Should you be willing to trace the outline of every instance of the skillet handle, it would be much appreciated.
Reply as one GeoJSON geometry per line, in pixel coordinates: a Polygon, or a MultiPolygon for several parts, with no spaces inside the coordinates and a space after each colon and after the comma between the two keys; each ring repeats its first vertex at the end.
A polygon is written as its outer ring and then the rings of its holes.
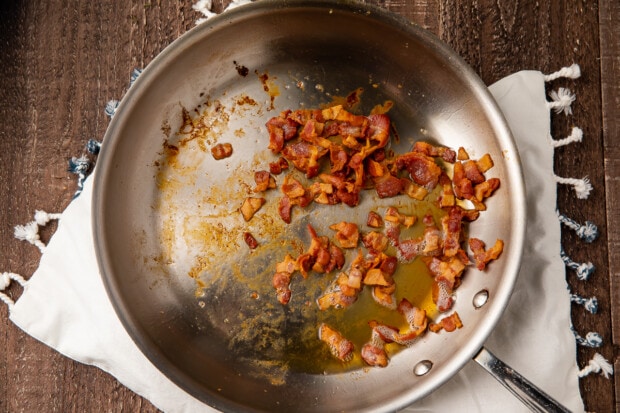
{"type": "Polygon", "coordinates": [[[570,413],[570,410],[561,405],[547,394],[533,384],[499,359],[483,347],[473,359],[478,363],[531,410],[534,412],[566,412],[570,413]]]}

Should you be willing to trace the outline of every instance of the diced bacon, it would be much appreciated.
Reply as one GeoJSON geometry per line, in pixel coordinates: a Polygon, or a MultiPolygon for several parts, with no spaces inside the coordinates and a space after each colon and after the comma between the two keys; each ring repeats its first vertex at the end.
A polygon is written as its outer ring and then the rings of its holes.
{"type": "Polygon", "coordinates": [[[499,257],[503,250],[504,245],[503,241],[498,239],[493,246],[487,250],[485,250],[485,243],[479,239],[475,238],[469,238],[469,246],[473,253],[475,265],[478,270],[484,270],[490,261],[497,259],[499,257]]]}
{"type": "Polygon", "coordinates": [[[460,199],[470,199],[474,197],[473,183],[466,176],[465,170],[462,162],[455,162],[453,170],[453,184],[455,195],[460,199]]]}
{"type": "Polygon", "coordinates": [[[270,142],[268,148],[272,150],[273,153],[279,153],[284,147],[285,142],[295,137],[297,133],[298,126],[299,124],[290,119],[279,116],[280,117],[274,117],[268,120],[266,124],[267,130],[268,128],[270,142]]]}
{"type": "Polygon", "coordinates": [[[440,157],[447,162],[454,163],[456,159],[456,153],[451,149],[446,147],[442,147],[434,146],[426,142],[418,141],[414,144],[413,151],[421,153],[427,156],[434,157],[440,157]]]}
{"type": "Polygon", "coordinates": [[[372,228],[379,228],[383,226],[383,220],[380,215],[373,211],[369,211],[367,218],[366,225],[372,228]]]}
{"type": "Polygon", "coordinates": [[[495,178],[491,178],[479,184],[474,187],[474,194],[476,199],[481,202],[485,199],[491,196],[496,189],[499,188],[500,183],[499,179],[495,178]]]}
{"type": "Polygon", "coordinates": [[[250,232],[244,232],[243,235],[243,239],[250,249],[256,249],[258,246],[258,242],[250,232]]]}
{"type": "Polygon", "coordinates": [[[330,229],[336,231],[335,238],[337,242],[341,248],[356,248],[359,240],[359,231],[357,225],[353,223],[343,221],[337,224],[330,225],[330,229]]]}
{"type": "Polygon", "coordinates": [[[292,293],[289,286],[291,281],[292,274],[285,272],[276,272],[273,277],[272,282],[273,287],[276,289],[276,296],[278,301],[282,304],[288,304],[291,298],[292,293]]]}
{"type": "Polygon", "coordinates": [[[387,354],[385,350],[385,343],[381,338],[379,334],[374,327],[371,332],[371,337],[370,341],[363,346],[361,350],[361,357],[368,365],[373,366],[385,367],[389,364],[389,359],[387,354]]]}
{"type": "Polygon", "coordinates": [[[265,204],[266,200],[263,198],[247,197],[244,201],[242,205],[239,209],[245,221],[250,221],[256,212],[265,204]]]}
{"type": "Polygon", "coordinates": [[[328,345],[331,354],[341,361],[346,362],[352,358],[353,354],[354,346],[352,342],[348,340],[340,333],[334,329],[323,323],[319,327],[318,331],[319,339],[328,345]]]}
{"type": "Polygon", "coordinates": [[[289,165],[288,161],[284,158],[280,158],[275,162],[269,163],[269,170],[271,174],[278,175],[282,173],[282,171],[288,169],[289,165]]]}
{"type": "Polygon", "coordinates": [[[220,143],[215,145],[215,146],[211,148],[211,153],[214,159],[219,160],[226,158],[231,156],[233,152],[233,148],[231,144],[229,143],[220,143]]]}
{"type": "Polygon", "coordinates": [[[381,176],[378,176],[373,179],[376,191],[379,198],[388,198],[393,197],[399,194],[403,191],[403,182],[398,178],[388,173],[381,176]]]}
{"type": "Polygon", "coordinates": [[[409,152],[409,153],[396,157],[396,165],[399,170],[406,169],[409,173],[411,178],[415,183],[424,187],[428,190],[432,190],[437,184],[442,173],[442,169],[436,164],[433,158],[417,152],[409,152]]]}
{"type": "Polygon", "coordinates": [[[299,198],[305,195],[305,190],[302,184],[297,180],[290,175],[285,177],[285,178],[281,186],[282,193],[291,199],[299,198]]]}
{"type": "Polygon", "coordinates": [[[369,140],[378,142],[373,146],[376,148],[382,148],[387,144],[389,137],[390,124],[390,120],[388,116],[384,114],[373,114],[368,117],[370,133],[369,140]]]}
{"type": "Polygon", "coordinates": [[[462,209],[459,207],[452,207],[447,215],[441,220],[444,238],[443,243],[443,255],[447,257],[455,256],[460,248],[461,233],[462,227],[462,209]]]}
{"type": "Polygon", "coordinates": [[[363,244],[367,249],[371,251],[382,252],[388,247],[389,241],[386,235],[375,231],[370,231],[372,232],[367,233],[362,236],[362,240],[363,244]]]}
{"type": "Polygon", "coordinates": [[[397,305],[395,295],[396,287],[396,283],[388,286],[372,286],[372,296],[375,301],[376,302],[384,307],[391,309],[395,309],[397,305]]]}
{"type": "Polygon", "coordinates": [[[429,326],[429,330],[433,332],[437,333],[443,329],[447,332],[451,332],[456,330],[462,328],[463,326],[462,322],[457,312],[456,311],[448,316],[442,318],[439,322],[435,323],[431,323],[429,326]]]}
{"type": "Polygon", "coordinates": [[[276,183],[274,178],[270,174],[268,171],[256,171],[254,174],[254,178],[256,185],[253,191],[256,192],[263,192],[269,189],[272,189],[276,187],[276,183]]]}
{"type": "Polygon", "coordinates": [[[464,171],[465,177],[469,180],[475,185],[481,183],[485,181],[485,177],[478,168],[478,166],[476,162],[472,160],[467,160],[469,161],[462,162],[464,171]]]}
{"type": "Polygon", "coordinates": [[[280,200],[278,206],[278,213],[284,222],[288,224],[291,222],[291,214],[292,206],[293,206],[290,200],[287,196],[283,196],[280,200]]]}
{"type": "Polygon", "coordinates": [[[330,152],[330,157],[331,173],[342,171],[349,162],[349,157],[346,151],[345,151],[337,145],[333,145],[329,148],[330,152]]]}

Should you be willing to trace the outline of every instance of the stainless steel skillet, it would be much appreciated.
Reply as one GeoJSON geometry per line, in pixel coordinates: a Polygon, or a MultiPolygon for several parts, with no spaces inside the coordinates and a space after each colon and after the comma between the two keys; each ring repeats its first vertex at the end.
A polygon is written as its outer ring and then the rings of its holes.
{"type": "MultiPolygon", "coordinates": [[[[461,59],[425,30],[379,9],[348,2],[261,1],[223,14],[188,32],[154,59],[125,97],[108,130],[98,164],[93,202],[94,236],[100,268],[109,295],[119,317],[140,349],[165,375],[195,397],[216,408],[229,411],[392,411],[406,406],[435,390],[477,354],[506,307],[517,276],[524,239],[525,195],[518,154],[504,119],[483,83],[461,59]],[[305,227],[308,222],[325,234],[328,224],[343,220],[364,221],[367,210],[387,205],[369,193],[358,208],[311,209],[287,226],[279,220],[272,198],[248,225],[238,218],[237,208],[250,192],[253,172],[271,160],[263,123],[282,109],[318,106],[363,87],[360,111],[366,114],[375,105],[389,100],[395,104],[389,113],[400,137],[392,149],[405,152],[418,138],[454,148],[463,146],[475,156],[488,152],[496,162],[491,174],[501,179],[501,189],[488,203],[489,209],[468,231],[482,240],[504,239],[507,249],[485,274],[468,273],[457,292],[456,309],[466,325],[453,334],[427,335],[412,347],[394,354],[389,367],[382,369],[355,368],[343,370],[327,362],[308,362],[305,343],[319,317],[310,299],[298,299],[285,308],[274,302],[270,281],[273,265],[294,243],[307,241],[305,227]],[[233,157],[214,161],[208,149],[220,141],[233,144],[233,157]],[[263,246],[251,253],[243,244],[242,234],[249,228],[263,246]],[[201,133],[184,124],[190,117],[201,123],[201,133]]],[[[296,297],[313,296],[323,285],[319,281],[296,285],[296,297]]],[[[410,204],[400,203],[402,208],[416,208],[410,204]]]]}

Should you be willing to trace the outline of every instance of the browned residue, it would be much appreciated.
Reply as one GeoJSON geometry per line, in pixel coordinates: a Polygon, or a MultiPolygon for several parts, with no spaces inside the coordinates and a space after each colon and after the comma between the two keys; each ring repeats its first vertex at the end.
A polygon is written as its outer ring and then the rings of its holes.
{"type": "Polygon", "coordinates": [[[255,72],[261,82],[263,86],[263,90],[269,95],[270,99],[270,105],[269,110],[275,109],[274,103],[276,97],[280,95],[280,91],[279,88],[269,76],[267,72],[260,74],[257,70],[255,72]]]}

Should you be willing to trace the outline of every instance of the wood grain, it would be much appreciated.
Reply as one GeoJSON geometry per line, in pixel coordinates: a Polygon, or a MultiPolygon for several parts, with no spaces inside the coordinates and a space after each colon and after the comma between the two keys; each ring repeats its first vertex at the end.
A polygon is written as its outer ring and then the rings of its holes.
{"type": "MultiPolygon", "coordinates": [[[[13,225],[29,222],[36,208],[57,213],[67,206],[76,187],[75,177],[66,171],[68,158],[82,154],[88,138],[102,138],[109,121],[103,110],[107,100],[122,97],[129,84],[130,70],[145,67],[159,52],[191,27],[201,15],[191,8],[194,1],[133,0],[109,2],[78,0],[17,0],[0,4],[0,197],[2,204],[0,211],[0,271],[12,271],[28,276],[35,271],[41,253],[33,246],[13,239],[13,225]]],[[[604,345],[599,349],[578,348],[578,364],[583,368],[597,351],[620,366],[616,348],[620,341],[620,214],[620,83],[620,4],[615,0],[561,2],[552,0],[466,0],[457,2],[446,0],[365,0],[396,12],[433,32],[459,52],[488,85],[523,68],[549,73],[577,61],[584,72],[580,80],[556,80],[548,88],[568,87],[577,94],[572,117],[552,115],[552,134],[556,139],[567,136],[574,125],[584,129],[584,142],[556,150],[555,171],[558,176],[589,177],[595,189],[588,200],[577,200],[572,189],[561,185],[558,190],[558,209],[578,222],[592,221],[600,228],[600,238],[590,245],[578,239],[572,231],[563,231],[563,246],[571,258],[578,262],[593,261],[597,269],[589,282],[581,282],[569,270],[566,277],[572,291],[586,297],[596,296],[600,303],[600,313],[592,316],[576,305],[573,309],[574,328],[582,335],[595,330],[603,335],[604,345]]],[[[7,306],[0,307],[0,412],[130,411],[157,412],[149,402],[131,392],[101,370],[71,361],[22,332],[8,320],[7,306]]],[[[607,380],[598,374],[580,380],[582,393],[587,411],[605,412],[618,410],[620,380],[607,380]]],[[[22,291],[14,284],[5,292],[16,301],[22,291]]],[[[228,4],[229,0],[216,0],[213,7],[219,12],[228,4]]],[[[54,224],[42,232],[46,241],[53,232],[54,224]]]]}

